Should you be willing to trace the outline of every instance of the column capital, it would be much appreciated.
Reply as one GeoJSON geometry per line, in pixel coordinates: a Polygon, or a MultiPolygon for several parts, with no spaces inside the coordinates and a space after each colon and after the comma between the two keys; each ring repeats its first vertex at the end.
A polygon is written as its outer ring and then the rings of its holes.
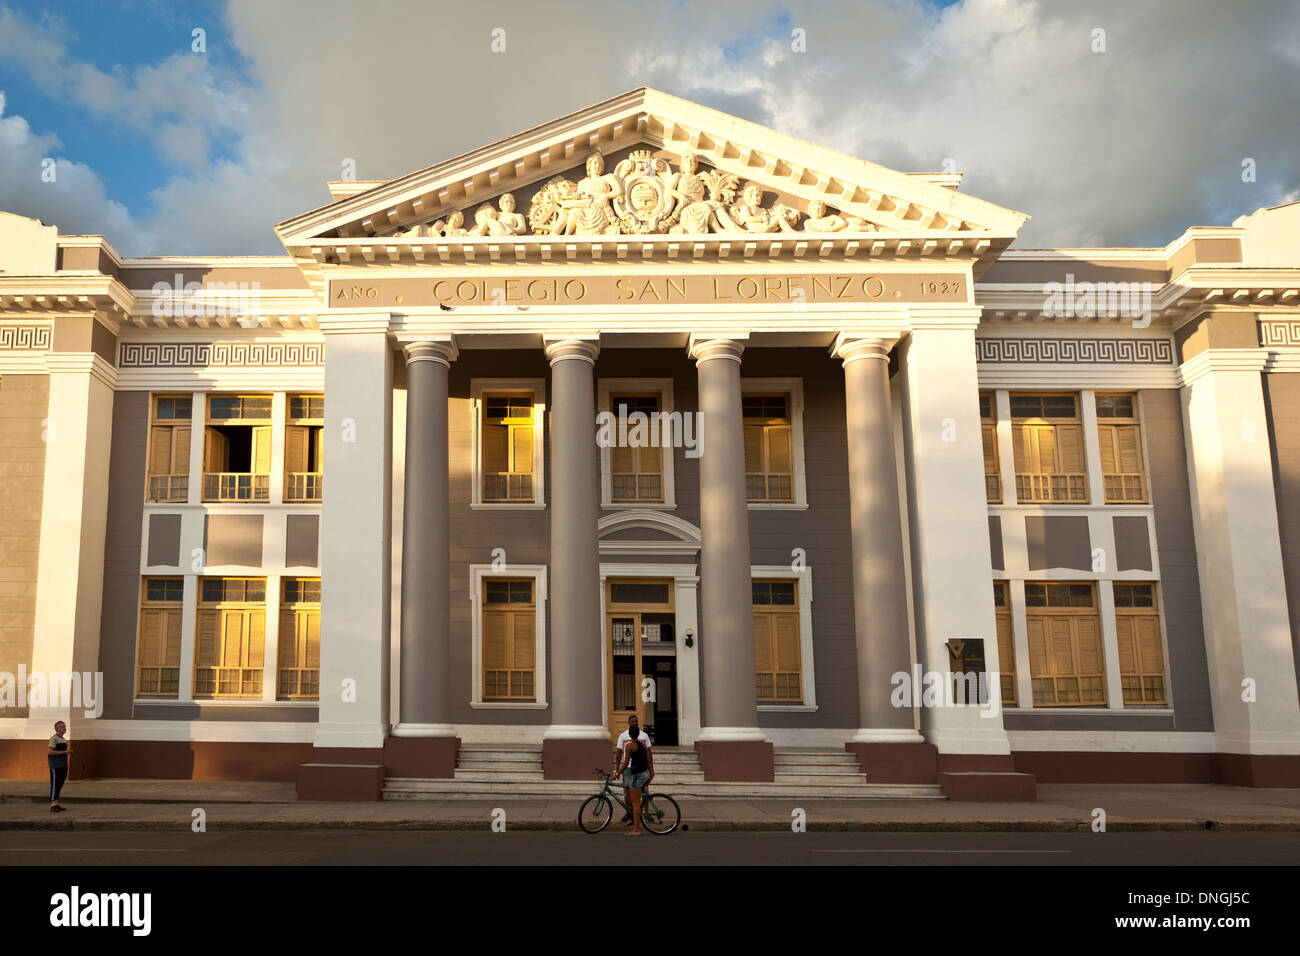
{"type": "Polygon", "coordinates": [[[862,336],[841,332],[836,337],[829,349],[831,356],[842,360],[845,365],[860,359],[875,359],[888,362],[890,351],[898,340],[898,336],[862,336]]]}
{"type": "Polygon", "coordinates": [[[423,339],[405,344],[403,350],[408,366],[420,362],[436,362],[448,367],[458,358],[459,350],[454,336],[447,335],[423,339]]]}
{"type": "Polygon", "coordinates": [[[328,310],[318,314],[317,324],[323,334],[354,334],[380,332],[388,332],[391,324],[391,313],[366,310],[328,310]]]}
{"type": "Polygon", "coordinates": [[[94,352],[79,353],[67,352],[64,353],[48,353],[44,358],[45,369],[50,375],[63,374],[74,374],[89,375],[111,388],[116,388],[118,369],[94,352]]]}
{"type": "Polygon", "coordinates": [[[594,366],[595,360],[599,352],[599,335],[548,335],[543,338],[545,354],[551,364],[566,360],[576,360],[585,361],[594,366]]]}
{"type": "Polygon", "coordinates": [[[692,332],[687,343],[687,353],[699,365],[714,359],[728,359],[740,364],[743,351],[748,340],[748,333],[727,335],[723,336],[702,334],[692,332]]]}
{"type": "Polygon", "coordinates": [[[964,331],[977,329],[981,323],[983,309],[979,306],[963,306],[950,305],[934,307],[909,307],[908,318],[910,328],[913,333],[933,330],[964,331]]]}
{"type": "Polygon", "coordinates": [[[1181,364],[1178,369],[1180,385],[1187,386],[1208,375],[1218,372],[1237,372],[1260,373],[1266,368],[1269,358],[1269,350],[1262,348],[1211,348],[1199,353],[1181,364]]]}

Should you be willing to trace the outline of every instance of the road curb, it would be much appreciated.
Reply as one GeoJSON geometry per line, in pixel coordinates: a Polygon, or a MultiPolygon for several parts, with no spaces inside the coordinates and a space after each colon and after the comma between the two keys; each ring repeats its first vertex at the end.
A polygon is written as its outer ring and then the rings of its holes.
{"type": "MultiPolygon", "coordinates": [[[[809,821],[807,832],[926,832],[1043,833],[1090,832],[1090,823],[1072,820],[1038,821],[809,821]]],[[[295,821],[269,820],[239,821],[207,819],[206,832],[324,830],[355,831],[454,831],[491,830],[490,820],[343,820],[295,821]]],[[[70,820],[66,819],[0,820],[0,832],[35,831],[189,831],[192,823],[189,819],[165,820],[70,820]]],[[[1107,832],[1246,831],[1269,832],[1300,832],[1300,821],[1190,820],[1160,820],[1108,821],[1107,832]]],[[[790,824],[783,821],[761,820],[709,820],[687,823],[685,832],[789,832],[790,824]]],[[[537,832],[579,832],[575,821],[509,821],[508,831],[537,832]]]]}

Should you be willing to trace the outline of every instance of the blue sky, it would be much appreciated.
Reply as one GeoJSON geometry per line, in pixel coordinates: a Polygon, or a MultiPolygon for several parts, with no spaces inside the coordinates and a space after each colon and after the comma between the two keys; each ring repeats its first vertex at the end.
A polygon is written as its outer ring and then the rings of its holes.
{"type": "Polygon", "coordinates": [[[124,254],[275,253],[273,223],[321,204],[344,159],[356,159],[360,179],[398,176],[636,86],[649,85],[907,172],[940,169],[948,159],[966,175],[963,190],[1032,215],[1018,246],[1163,245],[1191,224],[1217,225],[1300,194],[1300,154],[1293,108],[1300,96],[1300,5],[1279,0],[1226,4],[1202,0],[1039,2],[1032,0],[887,0],[791,4],[733,0],[706,4],[648,0],[621,6],[586,0],[560,4],[323,0],[309,4],[252,0],[188,3],[0,0],[0,208],[57,223],[64,232],[104,233],[124,254]],[[41,184],[40,161],[57,158],[58,183],[41,184]],[[507,53],[489,51],[489,32],[507,30],[507,53]],[[206,53],[190,51],[194,28],[206,30],[206,53]],[[1242,181],[1240,164],[1249,157],[1258,169],[1255,181],[1242,181]],[[806,50],[791,49],[794,29],[806,35],[806,50]]]}

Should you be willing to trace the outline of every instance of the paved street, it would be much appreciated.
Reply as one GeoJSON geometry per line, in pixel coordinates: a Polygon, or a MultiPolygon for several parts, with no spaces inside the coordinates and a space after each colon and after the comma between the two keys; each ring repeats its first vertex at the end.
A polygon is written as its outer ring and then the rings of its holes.
{"type": "Polygon", "coordinates": [[[119,865],[209,866],[214,865],[609,865],[785,865],[789,866],[900,865],[944,866],[989,865],[1078,866],[1097,865],[1175,866],[1180,865],[1293,865],[1300,857],[1300,833],[1198,832],[1112,833],[779,833],[685,832],[662,837],[631,838],[613,831],[592,836],[580,833],[522,832],[491,833],[486,827],[478,832],[385,831],[157,832],[0,832],[0,867],[42,865],[74,866],[119,865]]]}

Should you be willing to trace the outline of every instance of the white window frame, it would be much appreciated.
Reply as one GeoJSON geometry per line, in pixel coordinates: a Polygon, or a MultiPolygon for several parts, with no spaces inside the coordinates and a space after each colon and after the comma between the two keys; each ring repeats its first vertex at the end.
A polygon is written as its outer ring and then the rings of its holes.
{"type": "Polygon", "coordinates": [[[472,672],[470,706],[476,709],[535,710],[548,708],[547,691],[546,621],[547,617],[547,565],[508,565],[498,571],[490,564],[470,564],[469,572],[472,636],[472,672]],[[531,578],[534,583],[536,667],[535,674],[536,701],[484,701],[482,691],[483,631],[482,618],[484,581],[491,578],[531,578]]]}
{"type": "Polygon", "coordinates": [[[804,406],[803,381],[798,377],[748,378],[741,376],[741,394],[755,393],[786,392],[789,396],[789,407],[792,431],[791,435],[793,455],[793,484],[794,500],[790,502],[747,502],[749,510],[804,510],[808,508],[806,485],[803,420],[804,406]]]}
{"type": "Polygon", "coordinates": [[[542,510],[546,508],[545,485],[545,424],[546,396],[545,379],[480,378],[471,380],[471,404],[473,419],[471,508],[490,510],[542,510]],[[483,431],[484,411],[484,392],[503,393],[532,393],[534,421],[534,502],[491,502],[482,500],[482,459],[481,440],[483,431]]]}
{"type": "Polygon", "coordinates": [[[801,685],[803,692],[802,703],[759,702],[756,706],[759,712],[779,712],[792,713],[815,712],[819,709],[816,700],[816,685],[814,669],[812,614],[813,571],[810,566],[797,571],[788,565],[752,565],[750,569],[751,581],[758,579],[777,579],[794,580],[798,582],[797,592],[801,651],[801,685]]]}
{"type": "MultiPolygon", "coordinates": [[[[675,443],[662,447],[662,474],[664,502],[615,502],[612,498],[612,475],[611,448],[600,447],[601,487],[601,510],[676,510],[674,467],[675,443]]],[[[675,410],[673,394],[673,378],[601,378],[598,383],[598,411],[616,413],[613,403],[613,394],[623,392],[653,392],[659,395],[661,413],[671,413],[675,410]]]]}

